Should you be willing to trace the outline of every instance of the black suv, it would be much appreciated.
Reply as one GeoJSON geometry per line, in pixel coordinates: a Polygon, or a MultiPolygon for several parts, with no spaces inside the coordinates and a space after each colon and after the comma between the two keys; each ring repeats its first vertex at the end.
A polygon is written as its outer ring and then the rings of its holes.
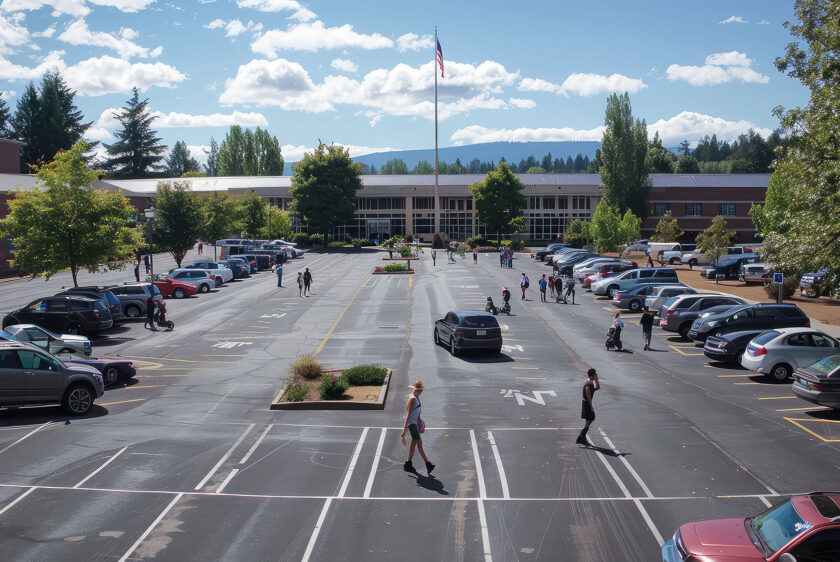
{"type": "Polygon", "coordinates": [[[712,314],[704,318],[699,318],[694,321],[687,335],[693,340],[705,342],[710,335],[718,335],[736,331],[740,331],[752,329],[770,329],[790,327],[810,327],[810,320],[798,306],[790,304],[760,303],[758,304],[734,307],[717,314],[712,314]]]}
{"type": "Polygon", "coordinates": [[[35,324],[54,332],[81,335],[94,334],[113,326],[113,321],[110,313],[103,299],[94,299],[82,296],[68,295],[41,298],[36,300],[21,308],[7,315],[2,322],[3,329],[10,325],[25,323],[35,324]]]}
{"type": "Polygon", "coordinates": [[[120,300],[116,296],[109,287],[103,286],[82,286],[78,287],[72,287],[64,290],[55,296],[60,296],[73,294],[90,298],[97,299],[101,298],[105,300],[106,305],[111,313],[112,319],[115,325],[124,319],[121,308],[120,300]]]}

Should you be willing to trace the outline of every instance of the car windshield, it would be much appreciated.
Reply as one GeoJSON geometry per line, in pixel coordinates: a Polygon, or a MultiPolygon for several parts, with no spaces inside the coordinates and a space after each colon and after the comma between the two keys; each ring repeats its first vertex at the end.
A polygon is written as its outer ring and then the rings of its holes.
{"type": "Polygon", "coordinates": [[[764,332],[752,340],[752,342],[758,345],[764,345],[773,339],[780,335],[780,332],[773,330],[764,332]]]}
{"type": "Polygon", "coordinates": [[[828,374],[830,374],[840,366],[840,355],[832,355],[824,358],[809,366],[808,369],[828,374]]]}
{"type": "Polygon", "coordinates": [[[794,538],[812,527],[812,523],[803,521],[789,500],[782,504],[771,508],[751,520],[750,525],[752,529],[762,540],[765,545],[774,553],[784,546],[794,538]]]}
{"type": "Polygon", "coordinates": [[[487,316],[468,316],[463,318],[463,326],[467,327],[490,328],[498,327],[498,324],[494,317],[487,316]]]}

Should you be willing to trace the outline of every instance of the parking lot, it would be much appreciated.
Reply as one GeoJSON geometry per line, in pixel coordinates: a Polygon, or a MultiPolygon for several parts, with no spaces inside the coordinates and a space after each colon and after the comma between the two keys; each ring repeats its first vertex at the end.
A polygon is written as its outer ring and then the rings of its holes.
{"type": "MultiPolygon", "coordinates": [[[[396,557],[429,560],[657,560],[660,546],[684,521],[754,515],[786,495],[833,487],[840,462],[840,417],[833,411],[809,406],[791,394],[789,384],[776,384],[737,368],[707,361],[700,348],[656,327],[651,352],[642,351],[641,329],[634,314],[625,314],[624,352],[606,352],[604,341],[615,307],[578,288],[575,305],[539,302],[536,280],[550,268],[517,253],[513,269],[501,269],[494,254],[447,262],[440,252],[435,268],[427,249],[411,275],[370,275],[385,253],[371,250],[357,253],[311,253],[286,265],[282,290],[269,271],[193,298],[168,301],[174,332],[149,332],[137,321],[93,341],[94,353],[134,359],[138,377],[108,388],[89,415],[73,419],[54,406],[0,411],[0,540],[13,560],[390,560],[396,557]],[[268,408],[296,356],[313,352],[330,370],[371,362],[394,370],[384,411],[273,411],[268,408]],[[450,309],[483,309],[487,295],[499,302],[503,285],[513,292],[511,316],[499,316],[505,344],[501,356],[470,354],[454,357],[432,342],[433,323],[450,309]],[[409,385],[419,377],[426,385],[422,396],[426,451],[437,466],[431,477],[403,472],[407,450],[400,443],[409,385]],[[573,443],[580,429],[581,388],[589,367],[599,370],[602,388],[594,398],[597,417],[589,433],[591,449],[573,443]],[[307,266],[313,274],[312,297],[299,298],[294,279],[307,266]],[[519,300],[518,282],[523,271],[532,279],[527,300],[519,300]]],[[[0,285],[2,310],[28,303],[44,287],[62,283],[61,274],[50,281],[9,281],[0,285]]],[[[112,280],[131,280],[130,272],[108,274],[112,280]]]]}

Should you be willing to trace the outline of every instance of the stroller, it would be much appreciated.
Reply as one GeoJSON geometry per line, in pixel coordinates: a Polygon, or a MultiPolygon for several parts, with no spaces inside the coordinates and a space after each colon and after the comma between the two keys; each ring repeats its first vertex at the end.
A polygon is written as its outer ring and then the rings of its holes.
{"type": "Polygon", "coordinates": [[[616,331],[615,327],[610,327],[608,331],[607,338],[605,342],[605,347],[608,351],[613,349],[617,347],[620,352],[621,349],[621,341],[616,341],[615,337],[616,331]]]}
{"type": "Polygon", "coordinates": [[[157,301],[153,319],[156,325],[161,328],[164,328],[168,331],[172,331],[174,328],[174,322],[166,319],[166,305],[164,301],[157,301]]]}
{"type": "Polygon", "coordinates": [[[510,304],[507,300],[503,301],[503,305],[500,307],[496,307],[491,297],[488,296],[485,311],[490,312],[494,315],[502,313],[510,315],[510,304]]]}

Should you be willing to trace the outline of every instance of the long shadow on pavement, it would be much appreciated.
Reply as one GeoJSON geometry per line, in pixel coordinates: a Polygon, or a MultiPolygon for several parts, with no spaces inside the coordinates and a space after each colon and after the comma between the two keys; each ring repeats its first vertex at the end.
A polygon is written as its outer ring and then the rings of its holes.
{"type": "Polygon", "coordinates": [[[611,457],[621,457],[631,455],[632,453],[617,452],[611,449],[604,448],[589,444],[583,447],[585,449],[592,450],[611,457]]]}
{"type": "Polygon", "coordinates": [[[444,488],[444,483],[433,476],[424,476],[420,474],[415,470],[409,473],[415,480],[417,485],[431,491],[435,492],[439,494],[448,496],[449,494],[444,488]]]}

